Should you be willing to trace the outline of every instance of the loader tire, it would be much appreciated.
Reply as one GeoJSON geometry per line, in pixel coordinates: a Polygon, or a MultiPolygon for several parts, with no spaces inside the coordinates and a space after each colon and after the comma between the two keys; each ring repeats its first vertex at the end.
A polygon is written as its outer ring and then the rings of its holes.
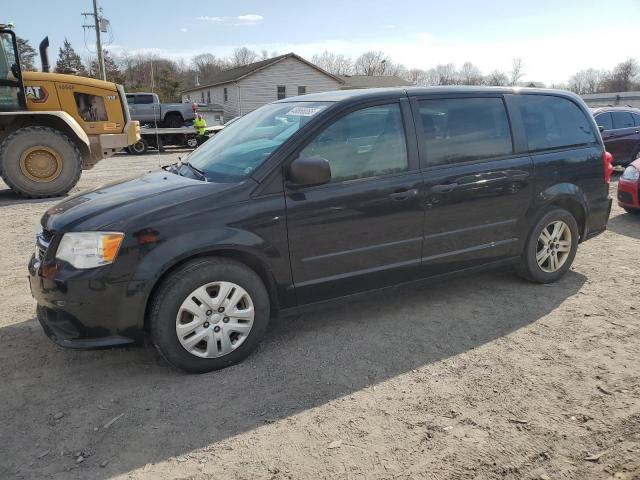
{"type": "Polygon", "coordinates": [[[0,174],[7,185],[16,193],[27,198],[42,198],[60,196],[65,194],[79,182],[82,169],[82,157],[76,145],[63,133],[53,128],[37,126],[20,128],[9,135],[0,145],[0,174]]]}

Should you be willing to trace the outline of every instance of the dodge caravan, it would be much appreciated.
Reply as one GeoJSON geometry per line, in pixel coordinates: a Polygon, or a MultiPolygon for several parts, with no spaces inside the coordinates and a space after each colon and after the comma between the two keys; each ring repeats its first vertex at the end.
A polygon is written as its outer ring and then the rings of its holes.
{"type": "Polygon", "coordinates": [[[114,346],[140,342],[147,334],[168,363],[190,372],[206,372],[239,362],[257,347],[272,316],[334,299],[401,283],[510,265],[525,279],[541,283],[555,282],[569,270],[579,244],[605,230],[611,206],[609,194],[610,160],[594,120],[578,95],[552,90],[448,87],[327,92],[285,99],[263,106],[230,125],[178,163],[135,179],[112,184],[71,197],[45,212],[29,267],[30,285],[37,302],[37,315],[47,335],[61,346],[78,348],[114,346]]]}

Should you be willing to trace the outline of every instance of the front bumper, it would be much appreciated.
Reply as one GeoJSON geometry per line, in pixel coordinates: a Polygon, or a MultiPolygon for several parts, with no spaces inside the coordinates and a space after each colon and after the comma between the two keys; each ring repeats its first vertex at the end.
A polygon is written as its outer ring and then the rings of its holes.
{"type": "Polygon", "coordinates": [[[140,127],[138,121],[130,121],[125,124],[124,133],[105,134],[95,135],[89,137],[91,152],[91,161],[84,164],[84,169],[89,169],[96,163],[102,159],[107,158],[113,155],[126,147],[135,143],[140,140],[140,127]]]}
{"type": "Polygon", "coordinates": [[[34,254],[28,264],[30,289],[37,302],[37,317],[45,332],[55,343],[68,348],[95,348],[119,346],[141,342],[144,338],[143,320],[130,317],[127,312],[138,311],[127,287],[128,282],[111,282],[106,275],[107,267],[85,270],[75,269],[54,259],[45,260],[34,254]]]}
{"type": "Polygon", "coordinates": [[[631,209],[640,209],[640,181],[631,181],[620,178],[618,182],[617,200],[620,207],[631,209]]]}

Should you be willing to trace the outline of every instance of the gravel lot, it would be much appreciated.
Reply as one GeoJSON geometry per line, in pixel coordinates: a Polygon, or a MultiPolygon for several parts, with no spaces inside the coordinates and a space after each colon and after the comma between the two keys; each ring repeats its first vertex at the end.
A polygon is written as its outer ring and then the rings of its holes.
{"type": "MultiPolygon", "coordinates": [[[[276,320],[260,349],[241,365],[201,376],[185,375],[168,367],[151,347],[82,352],[62,350],[47,339],[34,318],[34,306],[26,279],[26,263],[33,249],[35,229],[43,212],[58,200],[20,200],[0,182],[0,387],[0,478],[237,478],[242,479],[377,478],[640,479],[640,219],[614,207],[609,231],[581,246],[571,273],[551,287],[528,284],[507,272],[488,273],[421,287],[405,288],[301,317],[276,320]]],[[[145,157],[117,156],[84,173],[78,187],[83,190],[118,178],[139,174],[177,157],[176,153],[145,157]]]]}

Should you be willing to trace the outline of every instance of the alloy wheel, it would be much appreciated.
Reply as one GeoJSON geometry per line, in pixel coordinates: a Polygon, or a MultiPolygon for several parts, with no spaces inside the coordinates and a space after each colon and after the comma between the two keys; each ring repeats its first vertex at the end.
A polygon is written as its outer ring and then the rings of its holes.
{"type": "Polygon", "coordinates": [[[201,358],[215,358],[225,356],[239,347],[247,338],[253,325],[255,312],[253,301],[247,291],[235,283],[220,281],[206,284],[191,292],[181,304],[176,317],[176,333],[181,345],[190,353],[201,358]]]}
{"type": "Polygon", "coordinates": [[[567,260],[570,254],[572,246],[572,237],[571,230],[565,222],[559,220],[552,222],[543,229],[538,239],[536,253],[536,260],[538,265],[544,272],[551,273],[555,272],[561,268],[567,260]]]}

